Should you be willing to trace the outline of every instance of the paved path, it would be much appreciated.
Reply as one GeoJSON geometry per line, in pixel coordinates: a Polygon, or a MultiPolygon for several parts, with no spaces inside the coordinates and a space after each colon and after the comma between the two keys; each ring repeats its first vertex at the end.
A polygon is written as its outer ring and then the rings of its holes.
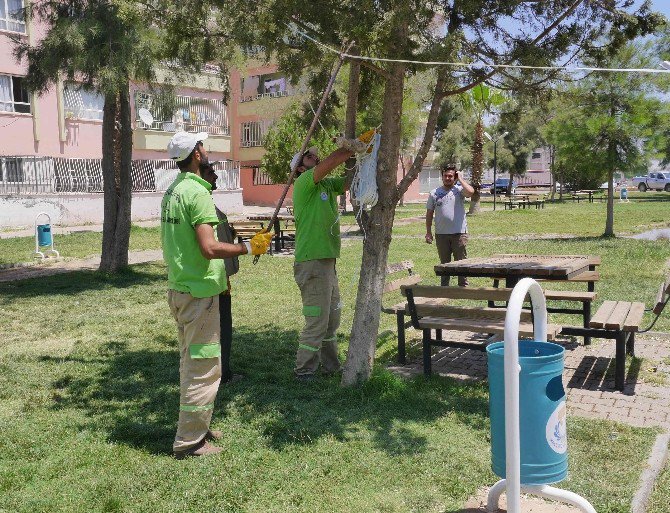
{"type": "MultiPolygon", "coordinates": [[[[566,349],[564,378],[569,413],[583,417],[606,419],[642,427],[659,427],[670,431],[670,334],[636,335],[635,349],[636,355],[651,361],[656,370],[653,374],[666,383],[661,385],[645,381],[637,373],[639,369],[629,367],[624,392],[615,391],[613,371],[615,347],[613,341],[595,339],[590,346],[565,340],[558,340],[566,349]]],[[[442,348],[433,354],[433,373],[463,379],[485,379],[487,375],[486,353],[482,351],[456,348],[442,348]]],[[[422,373],[422,359],[418,358],[403,366],[390,366],[391,370],[403,375],[417,375],[422,373]]],[[[485,340],[482,336],[471,333],[444,331],[444,340],[485,340]]],[[[412,337],[412,331],[408,331],[408,336],[412,337]]]]}

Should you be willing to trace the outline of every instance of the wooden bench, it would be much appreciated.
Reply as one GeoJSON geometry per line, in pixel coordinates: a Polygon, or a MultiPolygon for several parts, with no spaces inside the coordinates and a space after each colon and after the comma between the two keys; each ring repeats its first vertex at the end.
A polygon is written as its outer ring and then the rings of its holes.
{"type": "MultiPolygon", "coordinates": [[[[403,285],[400,290],[407,298],[407,310],[411,318],[412,325],[415,329],[422,330],[423,359],[424,375],[431,375],[431,346],[467,348],[485,350],[486,343],[446,341],[442,340],[442,330],[474,332],[492,335],[503,335],[506,309],[502,308],[426,304],[426,300],[469,299],[467,300],[497,301],[509,299],[509,294],[506,290],[493,288],[425,286],[417,285],[403,285]],[[431,330],[436,330],[435,339],[431,335],[431,330]]],[[[530,310],[523,310],[519,327],[520,336],[532,337],[534,332],[530,310]]],[[[547,336],[550,341],[560,330],[561,326],[547,324],[547,336]]]]}
{"type": "Polygon", "coordinates": [[[530,196],[527,201],[528,206],[535,206],[536,209],[542,209],[544,208],[545,200],[544,196],[530,196]]]}
{"type": "MultiPolygon", "coordinates": [[[[413,273],[414,263],[410,260],[400,262],[388,265],[386,271],[386,276],[395,278],[385,283],[382,294],[382,302],[385,294],[386,295],[399,290],[404,285],[413,285],[419,283],[421,279],[420,275],[413,273]]],[[[397,329],[398,333],[398,362],[402,364],[406,363],[406,347],[405,328],[411,326],[411,322],[405,322],[406,308],[406,300],[388,307],[382,306],[382,312],[396,316],[397,329]]],[[[433,304],[438,304],[438,301],[432,301],[433,304]]]]}
{"type": "Polygon", "coordinates": [[[504,211],[508,209],[512,210],[515,208],[519,208],[523,202],[519,200],[509,199],[508,199],[503,202],[504,207],[504,211]]]}
{"type": "Polygon", "coordinates": [[[285,220],[280,221],[280,231],[279,235],[282,249],[284,249],[288,242],[295,244],[295,240],[296,226],[294,220],[285,219],[285,220]]]}
{"type": "Polygon", "coordinates": [[[239,243],[243,242],[243,240],[252,238],[256,233],[264,228],[264,224],[262,222],[250,221],[233,221],[229,223],[235,231],[239,243]]]}
{"type": "Polygon", "coordinates": [[[625,365],[626,353],[634,357],[634,347],[635,333],[649,331],[654,325],[670,298],[670,276],[660,285],[655,305],[651,310],[656,316],[651,325],[643,330],[639,330],[645,311],[645,304],[640,302],[614,301],[604,301],[590,321],[588,327],[581,328],[569,326],[564,326],[560,334],[612,339],[616,340],[615,359],[615,388],[622,392],[625,386],[625,365]]]}

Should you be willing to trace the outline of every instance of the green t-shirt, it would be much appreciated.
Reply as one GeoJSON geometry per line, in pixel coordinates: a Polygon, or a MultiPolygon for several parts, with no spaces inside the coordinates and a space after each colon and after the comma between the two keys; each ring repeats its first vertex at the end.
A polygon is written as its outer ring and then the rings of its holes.
{"type": "Polygon", "coordinates": [[[199,224],[210,224],[215,225],[219,222],[211,195],[211,185],[199,176],[189,172],[181,172],[166,191],[161,204],[161,236],[164,259],[168,268],[168,284],[170,289],[188,293],[197,298],[211,297],[219,294],[227,289],[227,281],[223,259],[206,259],[200,251],[194,227],[199,224]]]}
{"type": "Polygon", "coordinates": [[[319,259],[336,258],[340,257],[340,232],[337,196],[344,193],[345,178],[325,178],[314,184],[314,170],[309,170],[302,173],[295,181],[293,191],[293,204],[296,227],[295,261],[299,262],[319,259]]]}

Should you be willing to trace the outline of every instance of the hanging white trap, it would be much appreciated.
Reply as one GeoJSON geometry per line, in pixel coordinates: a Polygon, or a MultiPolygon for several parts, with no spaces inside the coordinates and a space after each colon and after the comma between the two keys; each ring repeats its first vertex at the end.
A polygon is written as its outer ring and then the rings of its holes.
{"type": "Polygon", "coordinates": [[[356,170],[350,187],[351,197],[352,204],[359,206],[360,211],[368,210],[377,204],[378,194],[376,178],[376,171],[381,134],[376,132],[368,145],[368,150],[362,153],[357,154],[355,166],[356,170]]]}

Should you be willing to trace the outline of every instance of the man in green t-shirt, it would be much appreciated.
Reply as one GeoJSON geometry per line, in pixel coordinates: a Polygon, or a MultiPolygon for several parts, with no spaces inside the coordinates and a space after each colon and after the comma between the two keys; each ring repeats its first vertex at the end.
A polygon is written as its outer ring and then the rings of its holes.
{"type": "Polygon", "coordinates": [[[297,379],[303,381],[313,380],[320,363],[325,374],[334,374],[340,370],[337,346],[337,331],[340,321],[341,307],[335,260],[340,256],[340,229],[337,196],[345,193],[345,177],[327,177],[333,170],[353,155],[352,149],[365,150],[366,145],[345,140],[346,146],[336,150],[321,162],[318,157],[316,148],[312,147],[303,154],[296,154],[291,163],[291,168],[296,168],[297,176],[293,186],[293,206],[296,226],[294,276],[301,293],[305,326],[300,336],[294,371],[297,379]]]}
{"type": "Polygon", "coordinates": [[[164,258],[168,271],[168,305],[177,323],[180,354],[180,402],[178,426],[173,446],[174,455],[178,460],[188,456],[202,456],[221,452],[221,448],[210,445],[209,440],[220,438],[220,433],[209,431],[214,402],[221,377],[219,334],[219,294],[228,288],[223,258],[245,254],[264,254],[269,247],[271,235],[262,234],[243,244],[220,243],[216,238],[214,228],[219,222],[211,195],[211,185],[201,176],[200,165],[209,161],[202,142],[208,138],[206,133],[177,132],[168,145],[169,157],[176,161],[180,173],[166,191],[161,204],[161,236],[164,258]]]}

